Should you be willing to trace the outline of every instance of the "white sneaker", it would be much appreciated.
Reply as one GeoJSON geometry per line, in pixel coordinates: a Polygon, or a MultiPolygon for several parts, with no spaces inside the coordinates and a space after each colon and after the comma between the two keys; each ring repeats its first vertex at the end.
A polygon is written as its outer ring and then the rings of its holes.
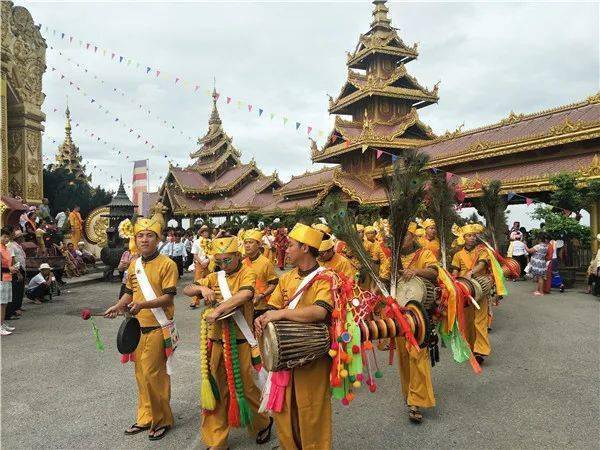
{"type": "Polygon", "coordinates": [[[15,329],[15,327],[10,326],[6,323],[2,324],[2,327],[6,330],[10,332],[14,331],[15,329]]]}
{"type": "Polygon", "coordinates": [[[11,332],[7,330],[3,327],[0,327],[0,336],[4,336],[12,334],[11,332]]]}

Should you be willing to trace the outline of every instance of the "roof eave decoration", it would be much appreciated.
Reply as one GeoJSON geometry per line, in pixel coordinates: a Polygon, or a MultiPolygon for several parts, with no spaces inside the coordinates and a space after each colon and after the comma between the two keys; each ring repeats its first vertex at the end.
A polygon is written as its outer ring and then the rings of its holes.
{"type": "Polygon", "coordinates": [[[347,96],[335,100],[330,104],[329,113],[334,114],[348,114],[345,108],[358,101],[368,97],[377,96],[402,99],[407,100],[411,100],[415,102],[414,107],[420,108],[437,102],[439,101],[437,84],[433,91],[403,88],[389,86],[385,87],[362,87],[357,91],[347,96]]]}

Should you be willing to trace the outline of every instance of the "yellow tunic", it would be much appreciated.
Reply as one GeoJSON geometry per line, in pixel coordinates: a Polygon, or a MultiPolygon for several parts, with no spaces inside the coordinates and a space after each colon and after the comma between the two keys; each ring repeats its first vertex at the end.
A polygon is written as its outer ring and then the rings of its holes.
{"type": "MultiPolygon", "coordinates": [[[[259,253],[259,255],[253,260],[248,257],[244,259],[244,264],[252,269],[256,275],[256,284],[255,288],[257,294],[264,293],[270,285],[277,284],[278,280],[273,263],[263,255],[259,253]]],[[[268,297],[262,299],[258,304],[254,305],[255,310],[263,311],[267,309],[268,297]]]]}
{"type": "Polygon", "coordinates": [[[319,261],[320,265],[326,268],[334,271],[338,273],[341,273],[350,278],[353,279],[357,273],[356,269],[349,259],[342,255],[335,252],[332,257],[327,261],[319,261]]]}
{"type": "MultiPolygon", "coordinates": [[[[278,413],[274,413],[274,417],[280,444],[283,450],[314,449],[330,449],[332,436],[332,418],[329,379],[329,374],[331,361],[329,356],[324,356],[306,365],[292,369],[290,382],[286,390],[285,401],[282,411],[278,413]]],[[[269,301],[269,305],[278,309],[283,308],[286,302],[295,293],[304,276],[295,268],[282,275],[276,288],[269,301]]],[[[329,283],[322,280],[316,280],[303,294],[296,308],[302,308],[317,304],[331,311],[333,304],[329,283]]]]}
{"type": "Polygon", "coordinates": [[[71,241],[76,247],[81,240],[83,230],[83,221],[79,212],[75,211],[70,211],[68,218],[70,225],[71,241]]]}
{"type": "MultiPolygon", "coordinates": [[[[203,414],[201,428],[202,440],[207,446],[218,449],[226,449],[230,429],[228,423],[227,415],[229,404],[229,393],[223,357],[222,332],[222,325],[234,320],[231,318],[218,321],[210,327],[208,337],[213,341],[210,359],[210,371],[217,384],[220,397],[214,410],[208,414],[203,414]]],[[[254,420],[252,426],[248,428],[249,434],[253,436],[269,425],[268,415],[257,413],[260,402],[260,392],[254,383],[252,375],[251,352],[249,344],[245,342],[238,344],[238,349],[240,368],[244,390],[244,395],[251,409],[254,420]]],[[[232,295],[244,289],[254,292],[256,275],[250,268],[240,264],[239,268],[234,272],[225,276],[232,295]]],[[[194,283],[205,287],[206,286],[216,292],[218,302],[223,300],[217,281],[217,273],[213,272],[206,277],[194,283]]],[[[241,308],[248,324],[252,330],[253,314],[253,305],[250,298],[241,308]]],[[[235,325],[236,339],[245,339],[239,328],[235,325]]]]}
{"type": "Polygon", "coordinates": [[[377,243],[373,248],[374,260],[379,261],[379,277],[387,281],[389,281],[391,277],[391,257],[387,256],[384,248],[383,243],[377,243]]]}
{"type": "Polygon", "coordinates": [[[372,242],[365,238],[363,241],[363,245],[365,249],[371,256],[375,262],[379,262],[379,254],[377,249],[379,246],[379,242],[376,240],[372,242]]]}
{"type": "Polygon", "coordinates": [[[435,256],[438,260],[440,257],[440,243],[438,239],[436,238],[432,240],[428,239],[424,236],[418,238],[418,242],[421,247],[430,250],[435,256]]]}
{"type": "MultiPolygon", "coordinates": [[[[155,428],[166,425],[173,426],[173,417],[170,405],[170,377],[166,371],[166,360],[162,330],[159,328],[142,335],[135,351],[135,373],[138,389],[138,402],[136,422],[139,426],[151,426],[155,428]]],[[[142,260],[145,272],[154,292],[158,296],[169,294],[175,295],[178,276],[177,265],[168,257],[158,253],[157,256],[146,261],[142,260]]],[[[132,296],[135,303],[141,303],[146,301],[139,287],[137,280],[134,261],[129,265],[125,291],[132,296]]],[[[150,309],[143,309],[136,315],[142,327],[160,326],[158,322],[150,309]]],[[[168,319],[173,319],[174,306],[163,307],[168,319]]]]}
{"type": "MultiPolygon", "coordinates": [[[[435,407],[435,400],[431,377],[431,366],[428,348],[417,350],[410,345],[410,352],[407,348],[407,340],[401,336],[397,340],[397,352],[399,360],[399,366],[402,392],[407,405],[411,406],[426,407],[435,407]]],[[[437,265],[437,261],[432,252],[426,249],[420,249],[418,256],[415,252],[405,255],[401,255],[402,264],[404,269],[425,269],[429,267],[437,265]]]]}
{"type": "MultiPolygon", "coordinates": [[[[465,319],[467,324],[466,337],[469,344],[473,352],[481,355],[488,356],[491,352],[491,348],[488,330],[489,298],[484,298],[478,302],[480,310],[472,306],[465,309],[465,319]]],[[[488,272],[487,265],[489,259],[485,251],[478,246],[469,250],[464,247],[453,255],[452,264],[453,270],[458,271],[458,276],[463,276],[475,266],[480,261],[486,262],[486,269],[480,274],[484,274],[488,272]]]]}

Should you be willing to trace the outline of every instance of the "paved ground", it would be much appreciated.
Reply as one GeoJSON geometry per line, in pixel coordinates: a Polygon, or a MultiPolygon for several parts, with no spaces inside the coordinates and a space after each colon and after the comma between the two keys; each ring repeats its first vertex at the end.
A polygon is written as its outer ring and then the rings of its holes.
{"type": "MultiPolygon", "coordinates": [[[[434,368],[434,384],[438,406],[425,414],[426,421],[419,427],[409,424],[400,397],[396,367],[386,367],[377,394],[360,393],[350,408],[334,404],[334,446],[339,449],[458,448],[597,448],[600,436],[598,375],[599,367],[599,302],[597,298],[574,292],[538,298],[531,297],[532,285],[528,283],[510,283],[511,295],[496,312],[493,334],[493,355],[488,359],[483,375],[475,376],[468,366],[454,364],[447,349],[442,349],[442,362],[434,368]]],[[[173,380],[172,406],[176,417],[176,428],[160,444],[149,442],[144,434],[131,437],[123,436],[122,430],[133,422],[136,399],[132,365],[121,365],[114,339],[120,322],[97,318],[107,349],[101,354],[95,349],[89,324],[79,317],[79,311],[86,306],[100,310],[112,303],[118,292],[118,284],[97,284],[74,288],[50,305],[27,305],[26,317],[13,323],[18,328],[14,335],[2,339],[2,447],[9,449],[38,448],[204,448],[199,441],[199,387],[198,312],[187,309],[187,298],[178,295],[176,316],[183,340],[177,352],[177,368],[173,380]]],[[[242,430],[235,430],[230,439],[231,448],[254,448],[242,430]]]]}

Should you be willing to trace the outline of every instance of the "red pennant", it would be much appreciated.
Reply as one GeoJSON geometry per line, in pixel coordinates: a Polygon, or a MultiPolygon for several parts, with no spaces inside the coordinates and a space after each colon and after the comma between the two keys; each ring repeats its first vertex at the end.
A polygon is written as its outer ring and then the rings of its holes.
{"type": "Polygon", "coordinates": [[[180,79],[176,77],[175,79],[175,83],[177,83],[179,80],[180,79]]]}
{"type": "Polygon", "coordinates": [[[532,204],[533,202],[534,201],[530,198],[527,197],[526,196],[525,201],[528,206],[532,204]]]}
{"type": "Polygon", "coordinates": [[[111,59],[114,59],[115,55],[115,53],[112,53],[111,55],[111,59]]]}
{"type": "Polygon", "coordinates": [[[310,134],[311,133],[313,128],[310,126],[308,126],[307,129],[307,134],[310,134]]]}
{"type": "Polygon", "coordinates": [[[382,150],[376,150],[376,159],[378,159],[382,156],[383,152],[382,150]]]}
{"type": "Polygon", "coordinates": [[[194,91],[197,91],[199,89],[199,85],[196,85],[194,91]]]}
{"type": "Polygon", "coordinates": [[[232,99],[230,98],[232,97],[227,97],[226,102],[228,105],[230,103],[232,99]]]}
{"type": "Polygon", "coordinates": [[[248,107],[248,111],[251,112],[253,107],[253,105],[249,104],[246,106],[248,107]]]}
{"type": "Polygon", "coordinates": [[[160,74],[160,70],[157,70],[156,72],[156,76],[157,78],[160,74]]]}

